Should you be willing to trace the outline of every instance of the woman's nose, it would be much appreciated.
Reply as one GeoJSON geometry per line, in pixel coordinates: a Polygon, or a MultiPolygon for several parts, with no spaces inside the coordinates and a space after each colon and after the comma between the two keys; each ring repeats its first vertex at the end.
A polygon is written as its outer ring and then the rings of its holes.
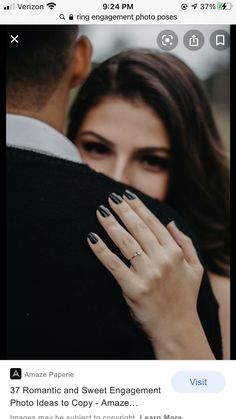
{"type": "Polygon", "coordinates": [[[129,180],[130,176],[128,165],[126,162],[118,161],[112,166],[110,176],[111,177],[115,180],[119,182],[129,184],[129,180]]]}

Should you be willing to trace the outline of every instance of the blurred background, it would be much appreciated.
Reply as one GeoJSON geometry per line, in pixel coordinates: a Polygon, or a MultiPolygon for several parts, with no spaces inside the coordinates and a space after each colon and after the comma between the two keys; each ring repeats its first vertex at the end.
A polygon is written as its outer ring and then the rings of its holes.
{"type": "MultiPolygon", "coordinates": [[[[106,25],[80,25],[80,35],[87,35],[90,39],[93,46],[93,66],[116,54],[124,50],[132,48],[149,48],[155,50],[160,50],[157,41],[158,34],[164,30],[170,30],[175,32],[178,37],[178,44],[171,52],[183,60],[198,76],[204,82],[212,104],[213,111],[218,128],[226,148],[229,152],[230,140],[230,71],[229,67],[230,63],[230,47],[220,51],[213,48],[209,41],[211,34],[217,30],[223,30],[230,33],[230,27],[223,25],[190,25],[125,25],[106,25]],[[185,47],[183,40],[185,33],[192,29],[200,31],[203,35],[205,39],[204,44],[200,50],[192,51],[185,47]]],[[[68,106],[70,106],[77,91],[73,89],[68,106]]]]}

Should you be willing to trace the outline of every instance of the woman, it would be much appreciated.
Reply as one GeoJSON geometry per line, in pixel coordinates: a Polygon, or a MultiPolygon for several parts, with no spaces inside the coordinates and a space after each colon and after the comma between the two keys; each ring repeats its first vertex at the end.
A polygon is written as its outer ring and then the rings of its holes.
{"type": "MultiPolygon", "coordinates": [[[[214,293],[219,305],[219,313],[225,359],[229,359],[229,268],[228,215],[229,209],[227,160],[215,125],[207,96],[201,83],[195,75],[181,60],[170,54],[137,50],[120,53],[95,68],[79,93],[72,108],[68,136],[78,147],[84,162],[94,169],[131,186],[154,198],[164,201],[177,210],[194,230],[202,249],[214,293]]],[[[152,341],[154,348],[158,347],[157,358],[191,359],[194,355],[175,331],[178,325],[186,324],[186,309],[189,314],[185,331],[195,329],[196,358],[212,359],[212,355],[199,325],[195,307],[202,274],[202,268],[192,244],[171,222],[166,230],[133,193],[129,191],[122,197],[112,194],[109,199],[110,206],[128,229],[129,233],[117,222],[106,207],[102,206],[97,212],[98,220],[131,263],[131,269],[127,270],[94,233],[89,235],[89,244],[96,255],[121,285],[125,298],[133,313],[152,341]],[[173,337],[171,349],[165,347],[167,335],[173,337]],[[163,325],[156,321],[158,317],[167,318],[163,325]],[[178,352],[179,347],[186,349],[186,353],[178,352]],[[178,285],[180,276],[182,280],[180,293],[178,285]],[[169,313],[170,304],[174,307],[173,314],[169,313]],[[108,264],[111,259],[115,262],[113,268],[108,264]],[[141,231],[135,230],[135,219],[141,231]],[[189,289],[190,278],[194,279],[189,289]],[[186,301],[192,303],[187,308],[186,301]],[[181,313],[181,304],[185,311],[181,313]],[[137,289],[137,282],[142,289],[137,289]],[[168,277],[168,281],[161,280],[168,277]]]]}

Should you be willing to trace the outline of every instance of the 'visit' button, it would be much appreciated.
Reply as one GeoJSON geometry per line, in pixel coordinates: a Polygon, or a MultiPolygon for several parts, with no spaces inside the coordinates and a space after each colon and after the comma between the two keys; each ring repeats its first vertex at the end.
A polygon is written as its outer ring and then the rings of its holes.
{"type": "Polygon", "coordinates": [[[216,393],[220,391],[224,388],[225,384],[225,378],[223,374],[219,372],[215,371],[179,371],[173,376],[172,381],[172,385],[175,390],[180,393],[216,393]]]}

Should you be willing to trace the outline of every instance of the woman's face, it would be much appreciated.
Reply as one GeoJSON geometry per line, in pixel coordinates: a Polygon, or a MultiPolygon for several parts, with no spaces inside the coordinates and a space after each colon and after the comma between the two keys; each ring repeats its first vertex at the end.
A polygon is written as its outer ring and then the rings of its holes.
{"type": "Polygon", "coordinates": [[[76,143],[83,161],[96,171],[101,172],[117,181],[122,182],[134,187],[153,198],[157,198],[160,200],[165,200],[167,192],[170,175],[169,169],[170,157],[170,141],[166,130],[161,120],[154,112],[152,108],[141,102],[129,102],[123,99],[117,98],[106,98],[99,104],[90,110],[86,115],[77,135],[76,143]]]}

